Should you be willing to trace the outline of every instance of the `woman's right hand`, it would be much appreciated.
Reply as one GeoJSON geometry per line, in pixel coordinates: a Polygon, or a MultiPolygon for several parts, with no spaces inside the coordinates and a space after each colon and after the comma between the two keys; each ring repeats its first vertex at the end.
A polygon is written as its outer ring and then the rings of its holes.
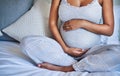
{"type": "Polygon", "coordinates": [[[81,50],[83,49],[77,48],[73,48],[67,47],[65,50],[66,53],[74,57],[79,57],[85,53],[87,52],[87,50],[85,51],[81,50]]]}

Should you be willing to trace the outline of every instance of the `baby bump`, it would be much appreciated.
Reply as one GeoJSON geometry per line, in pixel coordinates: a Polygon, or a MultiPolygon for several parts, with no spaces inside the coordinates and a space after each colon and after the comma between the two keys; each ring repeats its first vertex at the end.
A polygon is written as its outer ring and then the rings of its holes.
{"type": "Polygon", "coordinates": [[[61,25],[60,31],[63,39],[67,45],[71,47],[75,47],[85,49],[87,49],[99,44],[100,42],[100,35],[98,35],[96,34],[83,29],[80,29],[68,31],[63,30],[63,28],[61,25]]]}

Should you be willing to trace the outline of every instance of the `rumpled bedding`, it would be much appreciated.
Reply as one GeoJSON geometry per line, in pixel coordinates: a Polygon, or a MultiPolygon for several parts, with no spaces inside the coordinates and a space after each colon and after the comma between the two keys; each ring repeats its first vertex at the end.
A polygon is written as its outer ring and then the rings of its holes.
{"type": "MultiPolygon", "coordinates": [[[[54,71],[48,70],[46,69],[38,68],[33,60],[32,60],[27,56],[23,54],[20,50],[20,47],[18,43],[10,42],[0,41],[0,76],[120,76],[120,71],[119,69],[111,72],[107,71],[109,72],[74,72],[76,71],[71,72],[67,72],[65,73],[66,72],[54,71]]],[[[114,61],[118,61],[120,60],[116,60],[114,61]]]]}

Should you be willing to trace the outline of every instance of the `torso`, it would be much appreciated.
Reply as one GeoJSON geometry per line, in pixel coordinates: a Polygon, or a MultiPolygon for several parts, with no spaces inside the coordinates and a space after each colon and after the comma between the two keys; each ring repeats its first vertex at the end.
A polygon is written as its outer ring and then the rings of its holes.
{"type": "MultiPolygon", "coordinates": [[[[86,3],[84,0],[61,0],[61,3],[59,7],[59,14],[60,20],[64,23],[66,21],[73,19],[83,19],[99,24],[100,22],[100,20],[102,16],[102,8],[98,0],[90,0],[86,1],[86,3]],[[82,1],[83,1],[84,1],[83,3],[82,1]]],[[[61,26],[60,31],[63,38],[67,45],[71,47],[84,48],[82,49],[90,48],[95,45],[99,43],[100,39],[100,36],[91,32],[87,31],[83,29],[71,30],[73,31],[65,32],[63,29],[61,24],[61,26]]]]}

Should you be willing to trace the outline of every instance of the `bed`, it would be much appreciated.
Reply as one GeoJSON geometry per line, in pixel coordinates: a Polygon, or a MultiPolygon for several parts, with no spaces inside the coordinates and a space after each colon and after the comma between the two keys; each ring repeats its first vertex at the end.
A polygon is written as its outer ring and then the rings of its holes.
{"type": "MultiPolygon", "coordinates": [[[[48,28],[48,17],[50,5],[50,1],[44,0],[34,0],[36,1],[30,0],[12,0],[11,2],[8,0],[0,0],[0,10],[3,10],[1,11],[0,12],[0,76],[120,76],[120,69],[116,70],[118,71],[108,72],[74,72],[76,71],[70,72],[64,72],[47,70],[47,69],[38,68],[33,60],[21,52],[20,46],[20,42],[22,38],[26,36],[37,35],[41,35],[45,36],[52,37],[52,36],[48,28]],[[9,8],[10,7],[12,8],[9,8]],[[7,11],[9,12],[6,12],[7,11]],[[42,26],[39,26],[40,25],[42,26]]],[[[120,16],[119,18],[118,14],[120,11],[119,6],[115,6],[114,8],[115,20],[115,29],[114,34],[110,37],[103,36],[103,40],[102,40],[105,45],[108,44],[114,44],[119,45],[120,41],[119,40],[120,33],[118,32],[119,30],[120,16]]]]}

